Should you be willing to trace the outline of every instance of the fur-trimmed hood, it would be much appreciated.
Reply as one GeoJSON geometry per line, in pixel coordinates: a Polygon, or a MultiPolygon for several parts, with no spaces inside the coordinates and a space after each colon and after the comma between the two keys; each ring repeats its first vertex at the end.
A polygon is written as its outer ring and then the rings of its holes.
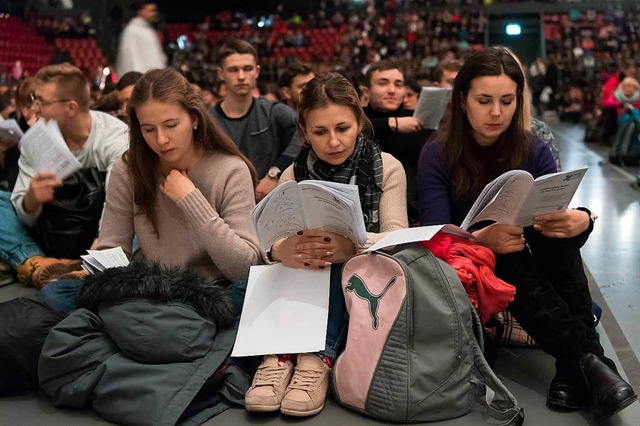
{"type": "Polygon", "coordinates": [[[189,305],[202,317],[211,321],[218,327],[224,329],[231,327],[235,321],[235,317],[231,299],[226,289],[219,281],[215,281],[176,267],[168,267],[155,263],[136,261],[126,267],[118,268],[110,268],[99,274],[87,276],[78,295],[77,304],[78,308],[84,308],[96,313],[103,307],[117,304],[134,299],[144,299],[159,303],[166,303],[177,302],[189,305]]]}

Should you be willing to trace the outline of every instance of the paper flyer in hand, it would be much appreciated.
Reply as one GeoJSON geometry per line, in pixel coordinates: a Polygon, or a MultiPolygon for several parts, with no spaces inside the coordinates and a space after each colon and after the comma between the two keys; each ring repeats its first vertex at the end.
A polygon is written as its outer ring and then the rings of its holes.
{"type": "Polygon", "coordinates": [[[419,119],[422,123],[425,129],[437,129],[451,98],[452,90],[451,88],[430,87],[423,87],[420,94],[413,116],[419,119]]]}
{"type": "Polygon", "coordinates": [[[39,119],[24,135],[20,141],[20,148],[22,155],[31,160],[34,168],[37,172],[51,172],[55,174],[58,179],[63,180],[82,168],[82,166],[67,146],[57,124],[54,120],[45,121],[44,119],[39,119]]]}

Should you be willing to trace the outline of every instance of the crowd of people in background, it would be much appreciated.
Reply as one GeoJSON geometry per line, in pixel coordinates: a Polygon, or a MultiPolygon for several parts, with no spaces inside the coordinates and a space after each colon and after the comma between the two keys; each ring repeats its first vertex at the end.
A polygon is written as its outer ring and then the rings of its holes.
{"type": "Polygon", "coordinates": [[[39,33],[44,36],[47,41],[51,42],[58,37],[87,37],[96,35],[96,31],[92,24],[93,22],[91,15],[87,11],[76,16],[70,17],[40,17],[35,13],[25,17],[29,25],[35,29],[39,33]]]}
{"type": "MultiPolygon", "coordinates": [[[[280,5],[272,14],[256,15],[245,12],[222,11],[205,17],[201,22],[181,24],[167,23],[160,26],[161,49],[168,57],[168,64],[179,71],[215,99],[225,94],[214,65],[218,62],[216,46],[227,37],[240,37],[252,43],[261,59],[262,71],[258,86],[261,95],[283,100],[284,96],[277,86],[277,81],[288,66],[295,62],[306,62],[315,73],[335,69],[343,70],[361,82],[369,65],[387,57],[398,61],[405,76],[424,86],[434,81],[433,72],[441,61],[452,59],[462,60],[483,47],[487,18],[475,2],[454,2],[456,9],[431,9],[423,6],[440,6],[439,2],[410,1],[403,4],[393,1],[355,3],[330,0],[322,2],[319,10],[301,17],[298,12],[286,10],[280,5]],[[310,37],[314,31],[323,31],[321,36],[310,37]],[[326,37],[328,42],[315,41],[326,37]]],[[[535,114],[541,116],[545,109],[555,110],[563,121],[588,122],[598,119],[602,105],[602,85],[628,60],[637,60],[640,54],[636,30],[640,25],[640,5],[612,9],[607,12],[550,13],[543,15],[543,29],[546,46],[545,59],[539,58],[527,65],[535,114]]],[[[83,37],[95,35],[91,16],[84,14],[71,18],[40,17],[32,13],[27,20],[50,41],[54,37],[83,37]]],[[[0,83],[16,80],[17,69],[0,72],[0,83]]],[[[101,69],[85,71],[92,80],[100,81],[101,69]]],[[[149,29],[157,27],[158,16],[149,21],[149,29]]],[[[128,66],[122,66],[121,75],[129,71],[128,66]]],[[[107,84],[106,91],[113,90],[113,84],[107,84]]],[[[8,90],[1,84],[0,92],[8,90]]],[[[102,95],[96,91],[96,98],[102,95]]]]}

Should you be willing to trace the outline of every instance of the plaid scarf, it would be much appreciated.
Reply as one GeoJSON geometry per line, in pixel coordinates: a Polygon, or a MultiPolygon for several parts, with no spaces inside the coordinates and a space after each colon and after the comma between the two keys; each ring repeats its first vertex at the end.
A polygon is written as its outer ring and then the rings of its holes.
{"type": "Polygon", "coordinates": [[[312,149],[308,146],[304,146],[294,162],[294,175],[297,182],[309,179],[313,179],[348,184],[357,184],[359,191],[360,200],[367,232],[379,232],[380,228],[379,217],[379,207],[382,191],[383,169],[380,149],[377,144],[359,135],[357,139],[355,148],[353,153],[343,164],[335,166],[320,160],[312,149]]]}

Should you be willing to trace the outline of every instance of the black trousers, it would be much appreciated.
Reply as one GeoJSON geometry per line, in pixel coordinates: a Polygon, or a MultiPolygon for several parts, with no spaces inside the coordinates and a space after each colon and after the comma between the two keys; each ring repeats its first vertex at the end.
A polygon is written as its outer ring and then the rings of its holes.
{"type": "Polygon", "coordinates": [[[557,371],[571,376],[579,374],[578,361],[584,353],[593,352],[615,369],[613,362],[605,357],[594,323],[592,312],[592,301],[578,243],[575,238],[565,239],[543,237],[541,233],[531,227],[525,228],[526,248],[520,252],[496,256],[495,275],[516,287],[515,299],[509,306],[509,310],[526,331],[533,337],[543,350],[555,358],[557,371]]]}

